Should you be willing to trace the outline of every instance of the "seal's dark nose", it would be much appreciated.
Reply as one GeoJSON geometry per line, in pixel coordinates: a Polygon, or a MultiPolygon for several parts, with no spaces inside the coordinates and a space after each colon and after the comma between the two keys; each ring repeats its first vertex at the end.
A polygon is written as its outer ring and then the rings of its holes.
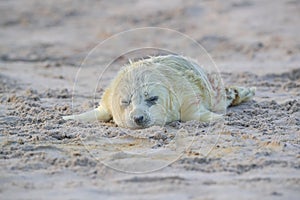
{"type": "Polygon", "coordinates": [[[140,125],[143,124],[144,120],[144,117],[142,116],[134,116],[134,118],[133,118],[136,124],[140,125]]]}

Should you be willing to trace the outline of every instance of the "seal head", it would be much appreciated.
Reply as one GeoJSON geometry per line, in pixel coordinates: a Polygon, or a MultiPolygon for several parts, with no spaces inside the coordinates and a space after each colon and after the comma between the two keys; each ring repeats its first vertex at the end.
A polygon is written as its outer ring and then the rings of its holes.
{"type": "Polygon", "coordinates": [[[169,86],[170,84],[163,81],[165,79],[153,65],[150,70],[147,66],[139,66],[137,68],[125,71],[115,83],[115,89],[113,93],[111,112],[114,117],[114,120],[118,125],[135,129],[148,127],[154,125],[163,125],[175,118],[179,117],[179,112],[177,109],[177,117],[173,116],[176,112],[170,112],[170,106],[171,98],[174,99],[174,94],[172,94],[172,90],[169,86]]]}

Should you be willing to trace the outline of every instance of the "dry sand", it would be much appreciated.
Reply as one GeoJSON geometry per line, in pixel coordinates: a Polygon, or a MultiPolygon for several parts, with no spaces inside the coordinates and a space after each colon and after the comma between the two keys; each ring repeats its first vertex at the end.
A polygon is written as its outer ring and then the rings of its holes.
{"type": "MultiPolygon", "coordinates": [[[[300,2],[295,0],[281,1],[254,0],[234,1],[135,1],[38,1],[33,0],[17,1],[0,1],[0,104],[0,199],[260,199],[299,199],[300,193],[300,40],[300,2]],[[91,49],[100,42],[121,31],[146,26],[154,26],[170,28],[188,35],[203,45],[214,59],[227,85],[257,86],[257,93],[255,99],[232,108],[228,109],[223,121],[210,124],[193,121],[183,123],[177,122],[164,127],[152,127],[142,130],[129,130],[117,127],[112,123],[82,123],[62,120],[61,116],[74,112],[78,113],[90,109],[96,105],[95,99],[99,99],[104,88],[114,76],[119,67],[110,67],[98,86],[97,82],[100,64],[118,55],[120,49],[132,45],[126,40],[121,40],[100,51],[95,65],[87,63],[78,76],[76,90],[73,92],[73,83],[81,63],[91,49]]],[[[163,43],[168,47],[176,49],[177,41],[170,37],[166,40],[159,35],[149,37],[158,44],[163,43]]],[[[126,60],[123,55],[117,62],[126,60]]]]}

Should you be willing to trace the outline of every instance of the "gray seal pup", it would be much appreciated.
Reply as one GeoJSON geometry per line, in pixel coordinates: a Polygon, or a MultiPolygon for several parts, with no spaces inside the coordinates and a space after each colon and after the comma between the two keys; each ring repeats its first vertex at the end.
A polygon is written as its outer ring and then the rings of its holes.
{"type": "Polygon", "coordinates": [[[77,115],[64,116],[63,119],[67,120],[71,119],[83,121],[101,121],[106,122],[112,119],[118,126],[133,129],[144,128],[156,125],[162,126],[173,121],[182,121],[197,120],[205,122],[221,118],[225,110],[229,106],[236,105],[253,97],[255,93],[255,88],[235,87],[228,87],[224,88],[220,77],[212,73],[208,73],[194,61],[185,57],[176,55],[166,55],[162,56],[154,56],[134,62],[130,62],[122,68],[116,77],[105,90],[101,99],[100,104],[96,109],[77,115]]]}

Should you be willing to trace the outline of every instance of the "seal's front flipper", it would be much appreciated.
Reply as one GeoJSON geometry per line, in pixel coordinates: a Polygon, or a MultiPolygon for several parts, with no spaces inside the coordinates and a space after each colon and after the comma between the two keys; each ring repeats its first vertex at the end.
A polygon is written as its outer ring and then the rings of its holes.
{"type": "Polygon", "coordinates": [[[199,121],[207,122],[214,121],[221,119],[223,116],[222,114],[218,114],[210,111],[209,110],[205,110],[200,112],[199,110],[199,121]]]}
{"type": "Polygon", "coordinates": [[[110,114],[100,105],[99,107],[93,110],[76,115],[63,116],[63,119],[66,120],[71,120],[69,119],[80,121],[86,122],[103,121],[108,121],[112,118],[110,114]]]}

